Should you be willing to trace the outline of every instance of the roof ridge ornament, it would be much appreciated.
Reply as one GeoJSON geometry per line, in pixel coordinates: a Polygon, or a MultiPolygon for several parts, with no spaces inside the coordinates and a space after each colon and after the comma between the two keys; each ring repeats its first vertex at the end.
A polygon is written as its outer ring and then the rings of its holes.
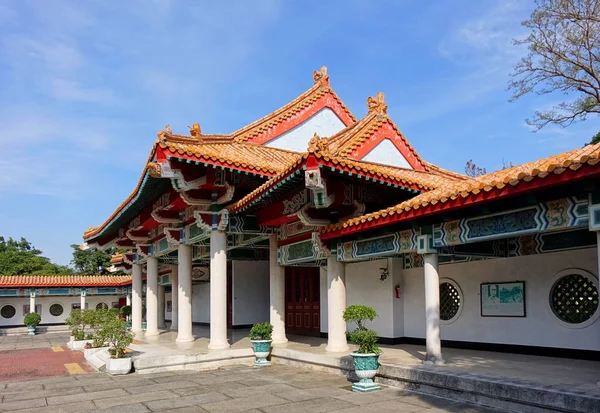
{"type": "Polygon", "coordinates": [[[329,76],[327,73],[327,67],[322,65],[319,71],[314,71],[313,76],[314,83],[315,85],[319,84],[322,87],[329,87],[329,76]]]}
{"type": "Polygon", "coordinates": [[[375,113],[379,115],[387,115],[387,105],[384,101],[384,93],[379,91],[375,97],[371,96],[367,98],[368,113],[375,113]]]}
{"type": "Polygon", "coordinates": [[[187,127],[189,128],[190,135],[194,137],[199,139],[201,135],[201,129],[199,123],[194,123],[191,127],[187,127]]]}
{"type": "Polygon", "coordinates": [[[329,145],[328,138],[322,138],[315,132],[313,136],[309,142],[308,151],[310,153],[323,156],[330,156],[330,150],[329,145]]]}

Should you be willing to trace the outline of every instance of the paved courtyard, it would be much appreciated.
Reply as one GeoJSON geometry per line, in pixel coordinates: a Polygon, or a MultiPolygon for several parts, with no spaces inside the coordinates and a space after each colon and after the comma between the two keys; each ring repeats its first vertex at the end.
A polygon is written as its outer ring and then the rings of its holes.
{"type": "Polygon", "coordinates": [[[451,401],[390,388],[375,393],[360,394],[349,391],[349,384],[344,377],[278,365],[258,370],[245,366],[236,366],[209,372],[195,372],[189,371],[158,373],[146,375],[138,374],[116,377],[101,373],[0,383],[0,412],[36,413],[101,412],[178,412],[240,412],[255,413],[334,412],[357,413],[366,411],[379,413],[392,412],[453,413],[498,412],[451,401]]]}

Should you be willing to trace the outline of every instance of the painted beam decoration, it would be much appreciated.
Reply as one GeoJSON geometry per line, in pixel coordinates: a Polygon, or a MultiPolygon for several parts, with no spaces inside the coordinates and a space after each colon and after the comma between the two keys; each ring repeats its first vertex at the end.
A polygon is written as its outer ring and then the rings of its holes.
{"type": "Polygon", "coordinates": [[[541,232],[563,230],[574,227],[588,226],[588,200],[584,198],[570,197],[547,202],[516,210],[498,213],[480,217],[466,218],[447,222],[433,226],[434,247],[448,246],[493,239],[505,238],[541,232]]]}
{"type": "Polygon", "coordinates": [[[416,229],[407,230],[367,239],[350,241],[338,244],[337,249],[337,260],[348,262],[366,260],[377,257],[391,256],[397,254],[415,252],[417,249],[417,239],[420,234],[420,230],[416,229]]]}
{"type": "Polygon", "coordinates": [[[80,288],[58,287],[49,287],[47,288],[4,288],[0,289],[0,296],[5,297],[28,297],[32,293],[34,293],[36,297],[51,296],[80,296],[82,292],[86,295],[126,295],[130,291],[130,287],[98,287],[80,288]]]}
{"type": "Polygon", "coordinates": [[[281,246],[278,247],[277,252],[277,260],[279,265],[294,265],[306,263],[313,263],[316,261],[321,261],[326,259],[331,253],[328,247],[322,243],[317,232],[313,232],[311,239],[306,240],[281,246]]]}

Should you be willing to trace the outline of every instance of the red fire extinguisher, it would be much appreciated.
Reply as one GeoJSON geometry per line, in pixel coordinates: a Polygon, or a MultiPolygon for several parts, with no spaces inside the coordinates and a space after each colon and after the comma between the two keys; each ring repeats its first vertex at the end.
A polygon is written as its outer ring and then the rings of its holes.
{"type": "Polygon", "coordinates": [[[397,285],[395,287],[395,294],[396,298],[400,298],[400,287],[401,286],[397,285]]]}

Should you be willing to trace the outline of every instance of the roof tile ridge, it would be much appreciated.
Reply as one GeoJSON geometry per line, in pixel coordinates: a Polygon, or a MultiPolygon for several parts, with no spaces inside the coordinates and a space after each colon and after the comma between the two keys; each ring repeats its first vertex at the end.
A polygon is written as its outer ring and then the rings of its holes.
{"type": "Polygon", "coordinates": [[[294,99],[275,110],[248,124],[238,129],[230,134],[235,138],[251,130],[257,126],[266,123],[271,120],[284,113],[299,103],[315,94],[323,91],[323,89],[329,89],[329,87],[323,88],[320,84],[315,84],[310,88],[294,99]]]}

